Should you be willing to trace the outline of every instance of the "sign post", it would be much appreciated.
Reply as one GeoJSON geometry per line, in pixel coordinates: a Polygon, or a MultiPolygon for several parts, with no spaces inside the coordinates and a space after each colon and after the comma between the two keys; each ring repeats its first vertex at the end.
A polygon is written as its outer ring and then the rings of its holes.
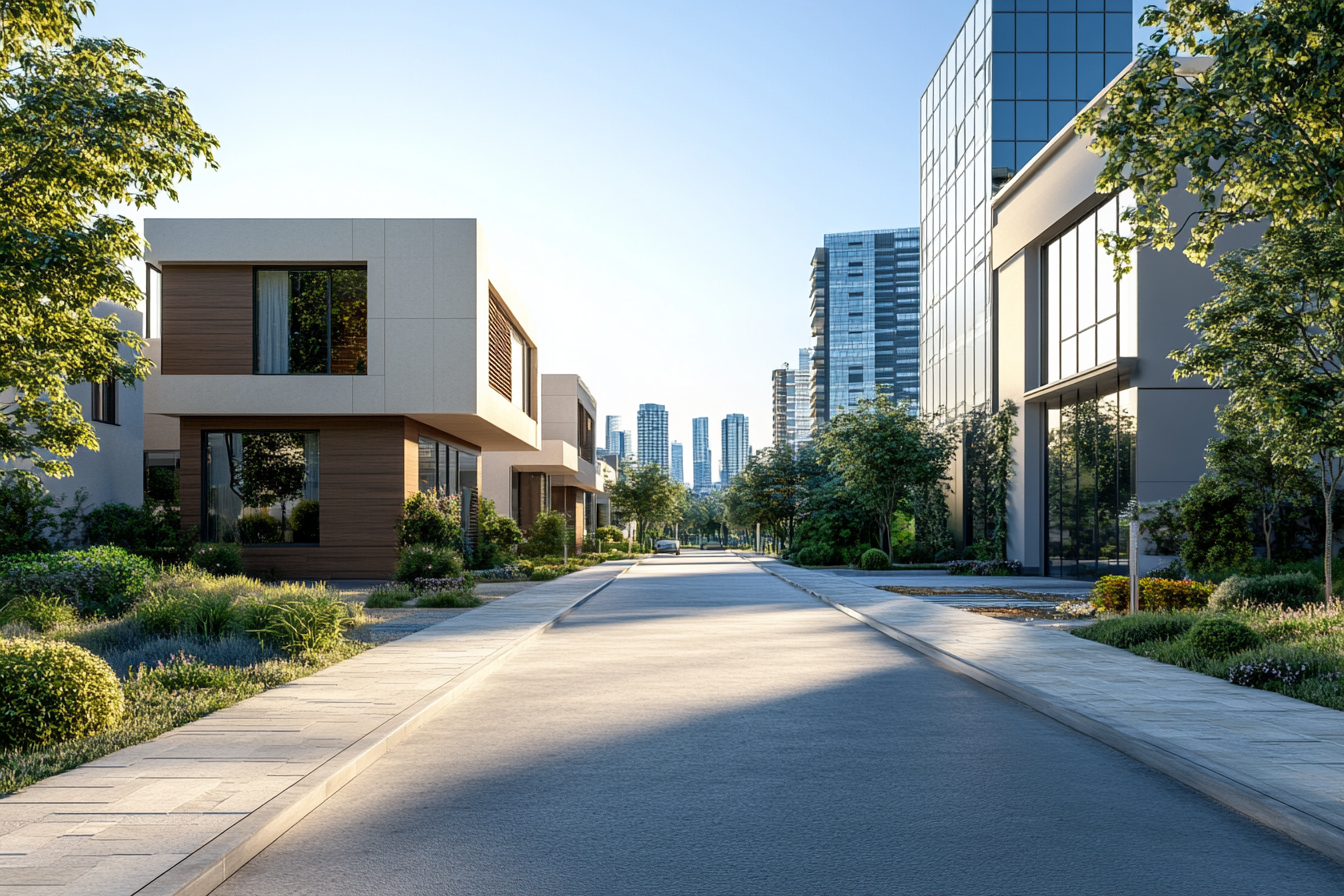
{"type": "Polygon", "coordinates": [[[1139,523],[1138,519],[1131,519],[1129,526],[1129,583],[1130,587],[1129,598],[1129,610],[1131,614],[1138,612],[1140,604],[1139,593],[1139,571],[1138,567],[1139,547],[1139,523]]]}

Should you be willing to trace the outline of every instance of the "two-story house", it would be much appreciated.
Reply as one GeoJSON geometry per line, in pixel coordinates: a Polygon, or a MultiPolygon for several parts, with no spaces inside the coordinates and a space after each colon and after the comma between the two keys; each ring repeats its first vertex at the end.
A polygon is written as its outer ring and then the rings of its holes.
{"type": "Polygon", "coordinates": [[[147,383],[146,404],[159,450],[177,427],[183,524],[199,526],[202,540],[240,542],[248,570],[302,578],[385,578],[396,564],[396,524],[405,498],[416,490],[460,495],[468,531],[479,506],[479,458],[484,450],[535,451],[539,443],[536,349],[523,305],[487,259],[487,248],[475,219],[149,219],[145,222],[152,295],[159,298],[158,372],[147,383]]]}

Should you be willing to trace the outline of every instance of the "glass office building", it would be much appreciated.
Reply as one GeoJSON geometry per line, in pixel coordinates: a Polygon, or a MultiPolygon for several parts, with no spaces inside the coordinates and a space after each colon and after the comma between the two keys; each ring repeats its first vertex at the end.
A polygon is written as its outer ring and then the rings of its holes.
{"type": "Polygon", "coordinates": [[[693,489],[698,493],[708,492],[713,486],[712,452],[709,446],[708,417],[697,417],[692,420],[693,427],[692,442],[692,461],[693,489]]]}
{"type": "Polygon", "coordinates": [[[893,399],[910,401],[917,409],[919,402],[919,313],[920,305],[919,228],[827,234],[813,256],[811,280],[812,328],[816,343],[811,357],[813,416],[817,426],[823,425],[844,407],[853,407],[859,398],[876,396],[879,386],[893,399]]]}
{"type": "Polygon", "coordinates": [[[751,454],[748,418],[742,414],[729,414],[721,422],[721,481],[725,486],[744,469],[751,454]]]}
{"type": "Polygon", "coordinates": [[[990,198],[1131,60],[1134,49],[1131,0],[977,0],[921,98],[921,295],[920,391],[923,407],[955,415],[972,409],[992,409],[995,402],[990,244],[990,198]]]}
{"type": "Polygon", "coordinates": [[[639,405],[637,416],[637,450],[638,462],[641,466],[653,463],[657,464],[665,471],[670,471],[668,416],[665,406],[658,404],[647,403],[639,405]]]}

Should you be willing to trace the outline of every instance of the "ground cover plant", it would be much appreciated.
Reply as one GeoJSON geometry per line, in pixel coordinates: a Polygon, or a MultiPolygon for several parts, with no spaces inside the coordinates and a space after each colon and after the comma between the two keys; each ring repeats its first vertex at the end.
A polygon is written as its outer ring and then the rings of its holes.
{"type": "Polygon", "coordinates": [[[347,631],[362,622],[362,611],[322,585],[268,584],[242,575],[216,576],[189,564],[152,573],[145,582],[145,595],[116,617],[77,612],[75,599],[59,594],[20,594],[9,579],[0,609],[0,727],[6,732],[0,746],[0,795],[41,779],[153,737],[266,690],[347,659],[370,646],[346,638],[347,631]]]}

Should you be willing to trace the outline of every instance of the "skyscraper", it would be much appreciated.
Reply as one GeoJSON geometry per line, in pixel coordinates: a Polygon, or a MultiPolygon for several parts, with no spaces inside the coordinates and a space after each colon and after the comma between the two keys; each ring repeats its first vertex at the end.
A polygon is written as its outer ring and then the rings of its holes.
{"type": "Polygon", "coordinates": [[[684,484],[683,447],[682,443],[673,440],[670,447],[671,463],[671,477],[674,482],[678,484],[684,484]]]}
{"type": "Polygon", "coordinates": [[[920,398],[924,407],[955,414],[994,404],[989,199],[1133,58],[1132,0],[1084,0],[1047,6],[1042,0],[977,0],[921,97],[920,170],[921,217],[920,398]]]}
{"type": "Polygon", "coordinates": [[[627,462],[633,463],[637,460],[636,447],[636,440],[634,431],[630,430],[623,430],[620,432],[623,455],[622,453],[622,459],[627,462]]]}
{"type": "Polygon", "coordinates": [[[812,416],[815,426],[825,425],[842,407],[852,407],[860,397],[874,397],[880,388],[894,399],[919,403],[919,228],[900,229],[827,234],[812,258],[811,291],[812,333],[816,340],[811,365],[812,416]]]}
{"type": "Polygon", "coordinates": [[[708,417],[697,417],[692,419],[693,429],[692,447],[693,489],[699,494],[711,489],[713,485],[712,453],[709,448],[708,417]]]}
{"type": "Polygon", "coordinates": [[[622,446],[620,444],[621,423],[622,419],[619,415],[607,415],[605,419],[606,423],[605,447],[609,453],[623,454],[622,446]]]}
{"type": "Polygon", "coordinates": [[[789,425],[796,386],[795,373],[786,363],[772,371],[771,379],[772,431],[773,444],[777,446],[789,444],[789,425]]]}
{"type": "Polygon", "coordinates": [[[637,443],[638,461],[640,465],[656,463],[665,471],[670,471],[668,431],[668,415],[664,405],[647,403],[639,406],[637,418],[637,443]]]}
{"type": "Polygon", "coordinates": [[[796,449],[812,440],[814,427],[812,415],[811,393],[812,361],[813,348],[800,348],[798,355],[798,365],[794,372],[794,391],[790,413],[790,425],[789,440],[796,449]]]}
{"type": "Polygon", "coordinates": [[[750,455],[748,424],[747,416],[740,414],[728,414],[721,423],[721,482],[726,485],[743,470],[750,455]]]}

